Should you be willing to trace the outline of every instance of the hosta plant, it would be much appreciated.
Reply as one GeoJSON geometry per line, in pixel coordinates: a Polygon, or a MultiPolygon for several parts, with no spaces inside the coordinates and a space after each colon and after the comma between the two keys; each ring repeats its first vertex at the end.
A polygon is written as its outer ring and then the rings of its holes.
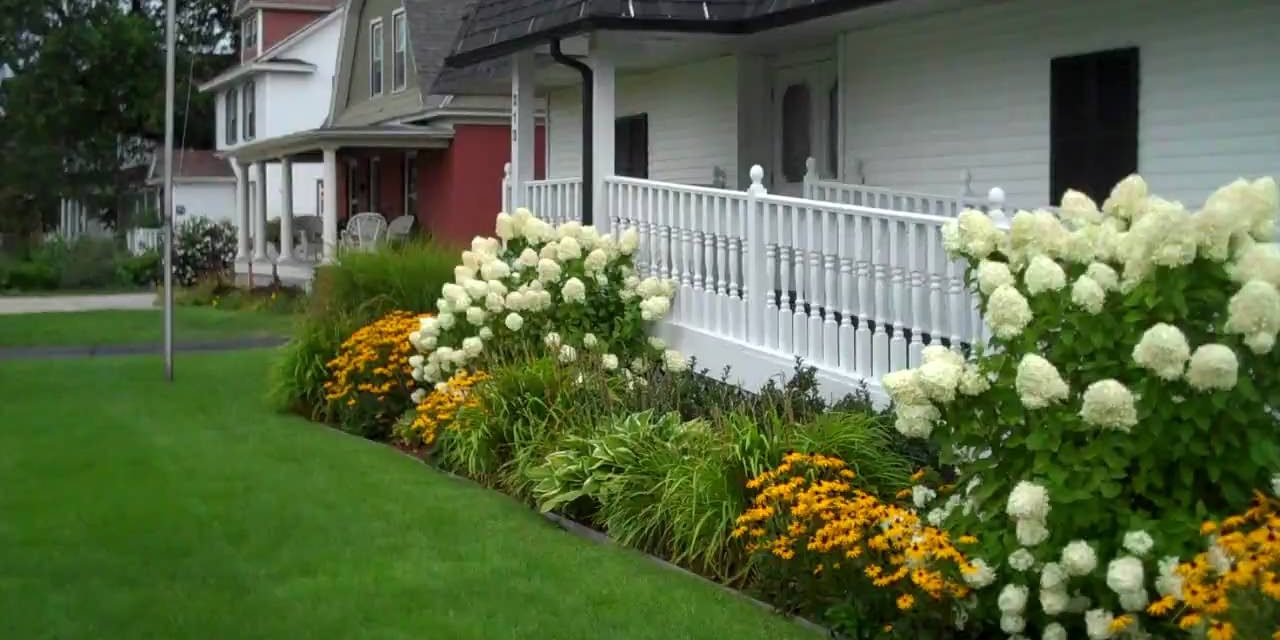
{"type": "Polygon", "coordinates": [[[1280,401],[1280,351],[1273,348],[1280,325],[1280,252],[1273,243],[1278,194],[1274,180],[1238,180],[1213,193],[1197,213],[1148,193],[1142,178],[1132,176],[1119,183],[1100,208],[1085,195],[1068,191],[1059,212],[1019,212],[1005,231],[979,212],[966,211],[942,230],[949,254],[967,261],[967,280],[978,291],[993,338],[966,361],[958,345],[926,347],[920,367],[887,375],[883,381],[895,404],[898,429],[909,436],[929,439],[940,449],[942,462],[958,469],[960,495],[927,505],[929,520],[981,537],[983,557],[1000,568],[1001,590],[990,611],[1005,634],[1106,638],[1144,632],[1139,614],[1151,599],[1170,593],[1176,559],[1195,550],[1200,521],[1240,510],[1280,466],[1280,429],[1274,409],[1280,401]]]}

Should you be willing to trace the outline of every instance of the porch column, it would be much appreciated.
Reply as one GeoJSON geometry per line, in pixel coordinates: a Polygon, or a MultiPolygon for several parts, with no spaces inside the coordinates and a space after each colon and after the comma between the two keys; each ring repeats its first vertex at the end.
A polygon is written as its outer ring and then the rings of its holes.
{"type": "Polygon", "coordinates": [[[338,200],[337,194],[338,184],[338,165],[336,153],[336,149],[323,149],[323,160],[324,199],[323,208],[323,248],[322,259],[325,264],[335,262],[338,241],[337,224],[338,200]]]}
{"type": "Polygon", "coordinates": [[[236,262],[247,262],[250,257],[250,217],[249,213],[250,199],[248,180],[249,165],[239,162],[234,162],[233,168],[236,178],[237,202],[237,247],[236,262]]]}
{"type": "Polygon", "coordinates": [[[279,263],[288,263],[293,261],[293,193],[292,160],[286,156],[281,159],[281,205],[279,263]]]}
{"type": "Polygon", "coordinates": [[[255,206],[253,226],[253,260],[258,261],[263,261],[267,259],[266,244],[266,226],[267,215],[266,164],[262,160],[253,164],[254,175],[257,183],[257,190],[255,194],[255,206]]]}
{"type": "Polygon", "coordinates": [[[615,96],[615,69],[613,61],[606,51],[596,48],[593,40],[593,48],[589,54],[588,62],[592,69],[593,87],[592,153],[593,157],[593,224],[602,232],[609,231],[611,224],[605,189],[605,179],[615,174],[615,123],[616,119],[615,96]]]}
{"type": "Polygon", "coordinates": [[[511,142],[511,207],[516,208],[529,206],[525,199],[525,184],[534,178],[534,157],[535,129],[534,108],[536,100],[534,78],[534,55],[532,51],[527,50],[513,54],[511,142]]]}

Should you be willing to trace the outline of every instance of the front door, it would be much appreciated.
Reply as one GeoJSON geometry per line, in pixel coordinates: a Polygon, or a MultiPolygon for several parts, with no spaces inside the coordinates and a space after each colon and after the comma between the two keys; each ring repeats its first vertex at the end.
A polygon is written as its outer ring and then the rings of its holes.
{"type": "Polygon", "coordinates": [[[792,55],[779,56],[774,62],[772,95],[773,111],[773,167],[766,167],[766,175],[771,177],[771,192],[796,196],[802,195],[807,158],[814,158],[819,176],[835,177],[838,161],[838,106],[839,94],[835,69],[834,49],[829,46],[792,55]]]}

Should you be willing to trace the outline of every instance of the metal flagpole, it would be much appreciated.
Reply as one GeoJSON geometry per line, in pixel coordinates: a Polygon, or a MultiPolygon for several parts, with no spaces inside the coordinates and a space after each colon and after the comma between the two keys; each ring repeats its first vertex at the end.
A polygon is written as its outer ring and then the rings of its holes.
{"type": "Polygon", "coordinates": [[[173,194],[173,166],[175,82],[175,57],[176,45],[175,22],[175,0],[166,0],[166,59],[165,92],[165,138],[164,161],[164,241],[164,349],[165,379],[171,382],[174,378],[173,365],[173,252],[175,213],[173,194]]]}

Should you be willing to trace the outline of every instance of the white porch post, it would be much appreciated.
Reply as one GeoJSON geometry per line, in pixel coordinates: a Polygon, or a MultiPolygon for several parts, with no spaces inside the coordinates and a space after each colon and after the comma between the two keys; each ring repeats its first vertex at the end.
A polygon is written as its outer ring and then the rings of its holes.
{"type": "Polygon", "coordinates": [[[338,197],[337,193],[338,181],[338,167],[336,149],[323,149],[324,198],[323,209],[323,250],[322,257],[324,264],[335,262],[338,238],[337,227],[338,197]]]}
{"type": "Polygon", "coordinates": [[[597,49],[593,40],[589,58],[593,79],[593,117],[592,126],[593,186],[593,224],[602,232],[610,231],[611,223],[605,190],[605,179],[615,174],[615,67],[612,59],[605,51],[597,49]]]}
{"type": "Polygon", "coordinates": [[[255,195],[255,206],[253,226],[253,260],[258,261],[263,261],[267,259],[266,244],[267,196],[266,162],[258,161],[253,164],[254,175],[257,183],[257,189],[255,195]]]}
{"type": "Polygon", "coordinates": [[[293,261],[293,191],[292,160],[286,156],[281,159],[281,205],[279,263],[288,263],[293,261]]]}
{"type": "MultiPolygon", "coordinates": [[[[534,176],[535,121],[534,117],[535,97],[534,66],[534,55],[531,50],[517,52],[513,57],[511,141],[511,194],[510,199],[512,208],[527,207],[529,203],[525,202],[525,186],[534,176]]],[[[544,216],[547,212],[533,212],[544,216]]]]}
{"type": "Polygon", "coordinates": [[[58,228],[58,235],[65,238],[67,233],[67,200],[63,197],[60,201],[60,220],[58,228]]]}
{"type": "Polygon", "coordinates": [[[236,176],[237,202],[237,250],[236,261],[241,262],[247,262],[250,257],[250,217],[249,213],[250,205],[250,197],[248,181],[249,165],[235,161],[233,168],[236,176]]]}

